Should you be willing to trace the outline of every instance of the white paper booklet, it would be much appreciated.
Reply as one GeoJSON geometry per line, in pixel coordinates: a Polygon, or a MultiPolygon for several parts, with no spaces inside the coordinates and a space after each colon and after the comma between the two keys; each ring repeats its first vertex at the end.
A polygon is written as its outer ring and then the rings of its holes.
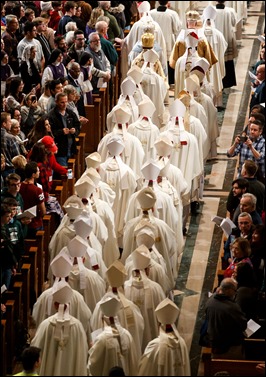
{"type": "Polygon", "coordinates": [[[236,226],[229,217],[223,218],[219,216],[213,216],[211,219],[216,225],[222,228],[224,232],[227,237],[232,233],[232,229],[236,228],[236,226]]]}
{"type": "Polygon", "coordinates": [[[17,215],[17,217],[18,219],[25,218],[25,217],[30,219],[34,217],[36,217],[37,210],[37,206],[36,205],[34,206],[30,208],[29,208],[23,212],[19,215],[17,215]]]}
{"type": "Polygon", "coordinates": [[[247,327],[245,331],[246,335],[248,338],[260,328],[261,326],[257,323],[251,319],[247,322],[247,327]]]}

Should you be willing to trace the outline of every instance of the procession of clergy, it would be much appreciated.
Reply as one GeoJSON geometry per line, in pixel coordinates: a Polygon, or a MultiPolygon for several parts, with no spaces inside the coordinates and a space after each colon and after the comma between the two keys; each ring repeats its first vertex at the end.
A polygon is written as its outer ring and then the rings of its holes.
{"type": "Polygon", "coordinates": [[[117,104],[107,116],[107,133],[99,143],[97,151],[86,157],[86,170],[75,184],[75,194],[64,203],[65,216],[52,238],[49,246],[50,260],[49,275],[50,287],[41,294],[34,305],[32,315],[38,329],[30,345],[41,348],[40,375],[83,376],[81,375],[108,376],[112,367],[121,367],[126,375],[191,376],[189,355],[186,343],[176,329],[179,310],[173,300],[172,291],[178,278],[178,268],[184,245],[184,237],[192,203],[197,203],[202,197],[204,181],[204,166],[207,160],[217,157],[216,140],[219,135],[217,120],[217,107],[222,105],[223,80],[228,74],[229,80],[234,78],[233,60],[236,56],[236,46],[230,45],[234,31],[231,11],[208,6],[200,16],[196,10],[186,10],[186,25],[181,30],[181,22],[176,11],[168,8],[161,20],[164,24],[161,29],[148,1],[143,1],[139,7],[140,20],[134,23],[129,33],[121,43],[122,55],[122,75],[121,94],[117,104]],[[175,69],[174,80],[174,99],[170,105],[168,71],[175,69]],[[227,27],[226,40],[218,26],[223,24],[227,27]]]}

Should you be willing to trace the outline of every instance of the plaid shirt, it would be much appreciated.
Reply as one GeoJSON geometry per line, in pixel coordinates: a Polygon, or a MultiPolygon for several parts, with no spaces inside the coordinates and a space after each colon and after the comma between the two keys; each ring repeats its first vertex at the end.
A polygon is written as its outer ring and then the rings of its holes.
{"type": "Polygon", "coordinates": [[[3,153],[6,159],[6,166],[9,167],[13,167],[12,160],[12,158],[20,154],[19,146],[18,145],[14,136],[10,134],[3,128],[1,128],[1,153],[3,153]]]}
{"type": "Polygon", "coordinates": [[[263,176],[264,178],[265,176],[265,139],[261,135],[257,140],[252,143],[254,149],[260,153],[260,158],[256,160],[251,150],[246,144],[242,143],[239,144],[235,149],[234,153],[230,156],[227,151],[227,157],[233,157],[239,154],[239,159],[238,176],[240,176],[242,167],[244,163],[245,160],[252,160],[257,163],[260,169],[263,176]]]}

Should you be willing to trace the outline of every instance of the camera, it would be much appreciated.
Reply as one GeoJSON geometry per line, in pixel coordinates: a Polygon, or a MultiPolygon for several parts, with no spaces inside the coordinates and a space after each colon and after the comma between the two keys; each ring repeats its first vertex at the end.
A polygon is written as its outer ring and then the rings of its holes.
{"type": "Polygon", "coordinates": [[[241,142],[246,142],[248,138],[247,136],[239,136],[241,142]]]}

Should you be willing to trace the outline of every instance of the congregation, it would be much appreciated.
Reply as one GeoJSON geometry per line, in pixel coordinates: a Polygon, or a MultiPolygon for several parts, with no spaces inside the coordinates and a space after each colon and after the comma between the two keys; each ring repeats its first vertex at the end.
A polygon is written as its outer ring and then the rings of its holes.
{"type": "MultiPolygon", "coordinates": [[[[1,6],[1,359],[2,375],[99,376],[118,375],[169,376],[214,375],[223,366],[211,367],[211,360],[233,360],[227,366],[229,374],[247,360],[254,375],[265,374],[264,356],[249,360],[246,345],[250,320],[261,328],[250,337],[265,349],[265,322],[263,314],[265,298],[265,38],[263,26],[259,24],[254,38],[258,48],[254,64],[248,66],[247,99],[242,103],[245,122],[226,136],[226,149],[221,153],[222,134],[221,129],[232,88],[238,86],[237,60],[242,47],[240,34],[248,20],[248,11],[254,2],[210,1],[206,2],[176,1],[5,1],[1,6]],[[202,265],[195,264],[194,273],[199,281],[209,280],[209,298],[202,300],[201,314],[188,335],[184,329],[189,326],[193,310],[182,300],[197,291],[193,282],[183,285],[184,276],[194,261],[187,256],[200,245],[192,233],[194,223],[199,230],[206,196],[208,169],[222,158],[232,166],[224,200],[224,213],[216,218],[218,269],[214,279],[208,279],[202,265]],[[191,337],[197,344],[196,364],[191,337]],[[207,366],[205,354],[207,349],[211,355],[207,366]],[[199,366],[201,358],[204,365],[202,375],[199,366]],[[22,340],[18,329],[26,333],[22,340]]],[[[207,239],[214,223],[209,221],[203,237],[207,239]]],[[[226,174],[218,167],[215,175],[226,174]]]]}

